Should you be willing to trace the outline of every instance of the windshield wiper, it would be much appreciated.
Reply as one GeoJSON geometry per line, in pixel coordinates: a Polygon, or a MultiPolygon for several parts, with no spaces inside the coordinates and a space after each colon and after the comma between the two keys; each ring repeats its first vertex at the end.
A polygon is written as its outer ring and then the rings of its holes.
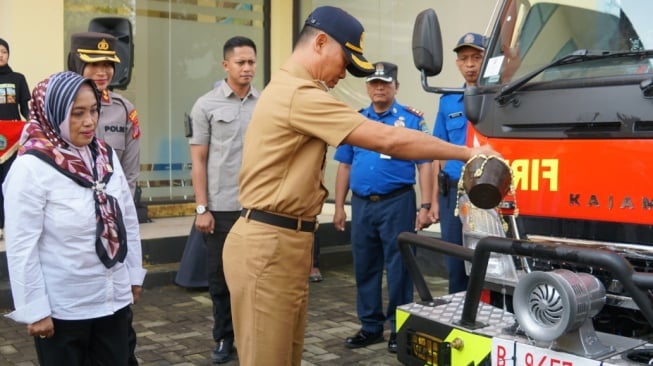
{"type": "Polygon", "coordinates": [[[593,60],[619,57],[648,56],[653,56],[653,50],[618,51],[592,51],[584,49],[579,49],[548,64],[543,66],[524,76],[510,83],[506,84],[495,98],[495,99],[500,106],[504,106],[513,100],[515,96],[514,93],[523,87],[527,83],[542,72],[550,68],[558,66],[565,65],[593,60]]]}

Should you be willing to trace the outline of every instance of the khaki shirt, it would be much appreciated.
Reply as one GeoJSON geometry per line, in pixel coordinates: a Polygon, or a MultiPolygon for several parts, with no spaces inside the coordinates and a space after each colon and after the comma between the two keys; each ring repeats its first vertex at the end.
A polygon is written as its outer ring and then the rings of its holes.
{"type": "Polygon", "coordinates": [[[261,94],[245,137],[242,165],[240,175],[240,202],[244,208],[262,210],[311,219],[320,213],[328,192],[323,183],[323,177],[327,145],[338,146],[357,127],[367,119],[328,93],[320,82],[313,80],[307,70],[290,59],[274,76],[261,94]]]}

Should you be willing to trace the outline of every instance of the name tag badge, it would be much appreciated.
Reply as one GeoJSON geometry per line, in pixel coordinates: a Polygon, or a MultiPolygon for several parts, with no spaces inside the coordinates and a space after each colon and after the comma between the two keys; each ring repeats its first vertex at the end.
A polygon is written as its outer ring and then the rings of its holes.
{"type": "Polygon", "coordinates": [[[391,156],[384,154],[380,153],[380,158],[383,159],[391,159],[391,156]]]}
{"type": "Polygon", "coordinates": [[[463,116],[463,112],[454,112],[456,113],[452,113],[447,116],[451,119],[461,117],[463,116]]]}

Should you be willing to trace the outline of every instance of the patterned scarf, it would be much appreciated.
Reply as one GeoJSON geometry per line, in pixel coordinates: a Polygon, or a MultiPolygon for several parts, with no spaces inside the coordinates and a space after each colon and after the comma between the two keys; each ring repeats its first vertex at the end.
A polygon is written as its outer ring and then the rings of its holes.
{"type": "Polygon", "coordinates": [[[113,173],[111,148],[102,141],[95,138],[88,146],[91,158],[90,164],[86,164],[80,155],[62,136],[59,128],[62,122],[68,118],[75,98],[81,86],[85,83],[93,88],[96,93],[98,106],[100,107],[99,93],[90,79],[86,79],[73,72],[62,72],[53,75],[39,83],[33,90],[30,112],[30,120],[23,131],[22,144],[18,154],[31,154],[41,159],[81,186],[92,189],[95,202],[96,226],[96,236],[95,247],[98,257],[108,269],[118,262],[123,262],[127,254],[126,233],[121,211],[116,198],[103,192],[113,173]]]}

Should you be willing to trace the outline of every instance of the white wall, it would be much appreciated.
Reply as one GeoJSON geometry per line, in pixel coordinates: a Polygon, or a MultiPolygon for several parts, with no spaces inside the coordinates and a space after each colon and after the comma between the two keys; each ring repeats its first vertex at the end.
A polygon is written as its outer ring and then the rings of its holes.
{"type": "Polygon", "coordinates": [[[0,37],[6,40],[10,46],[10,55],[9,64],[14,71],[22,73],[26,76],[29,87],[33,88],[37,82],[64,68],[63,31],[63,0],[0,0],[0,37]]]}

